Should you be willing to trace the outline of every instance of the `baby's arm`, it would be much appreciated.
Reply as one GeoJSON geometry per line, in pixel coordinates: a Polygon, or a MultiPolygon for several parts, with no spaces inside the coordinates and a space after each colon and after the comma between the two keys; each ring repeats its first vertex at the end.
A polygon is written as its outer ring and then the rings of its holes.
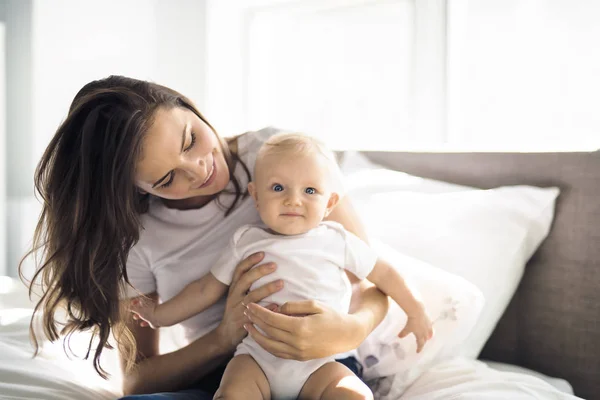
{"type": "Polygon", "coordinates": [[[228,286],[216,279],[212,273],[208,273],[207,275],[189,284],[179,293],[169,300],[161,304],[140,302],[133,303],[131,311],[147,322],[154,328],[162,326],[170,326],[183,321],[205,310],[216,302],[226,293],[228,286]]]}
{"type": "Polygon", "coordinates": [[[417,340],[417,352],[420,352],[426,341],[430,339],[433,333],[430,319],[429,319],[422,304],[414,295],[399,272],[389,264],[380,259],[378,259],[372,271],[366,278],[372,282],[383,292],[394,300],[405,312],[408,318],[407,324],[398,337],[403,337],[413,332],[417,340]]]}

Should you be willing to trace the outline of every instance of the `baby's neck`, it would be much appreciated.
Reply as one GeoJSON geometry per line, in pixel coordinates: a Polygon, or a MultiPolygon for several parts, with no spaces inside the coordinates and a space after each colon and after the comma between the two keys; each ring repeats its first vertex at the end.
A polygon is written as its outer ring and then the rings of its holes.
{"type": "Polygon", "coordinates": [[[312,230],[318,228],[316,227],[310,228],[309,230],[302,232],[294,234],[287,234],[278,232],[274,230],[265,224],[264,225],[264,230],[269,233],[274,235],[281,236],[300,236],[305,234],[311,231],[312,230]]]}

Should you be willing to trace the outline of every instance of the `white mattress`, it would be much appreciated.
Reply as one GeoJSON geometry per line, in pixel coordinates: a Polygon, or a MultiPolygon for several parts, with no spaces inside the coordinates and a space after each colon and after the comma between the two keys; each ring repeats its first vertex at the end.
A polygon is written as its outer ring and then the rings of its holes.
{"type": "MultiPolygon", "coordinates": [[[[41,357],[33,358],[28,332],[31,309],[23,290],[10,290],[0,291],[0,399],[94,400],[115,399],[119,397],[119,384],[114,353],[107,360],[107,366],[116,378],[107,382],[96,375],[90,361],[68,360],[62,351],[61,344],[45,345],[41,357]]],[[[398,393],[394,390],[393,377],[380,380],[374,390],[377,400],[485,399],[577,399],[559,389],[571,388],[565,381],[552,379],[539,374],[521,369],[514,371],[518,367],[494,364],[492,369],[482,362],[464,359],[452,359],[437,364],[424,374],[404,393],[398,393]]],[[[74,346],[77,351],[78,346],[75,341],[74,346]]]]}

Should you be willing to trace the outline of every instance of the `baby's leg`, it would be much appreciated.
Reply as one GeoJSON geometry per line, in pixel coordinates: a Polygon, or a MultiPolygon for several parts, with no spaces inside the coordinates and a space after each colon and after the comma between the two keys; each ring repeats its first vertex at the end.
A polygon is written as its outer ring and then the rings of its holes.
{"type": "Polygon", "coordinates": [[[340,399],[347,400],[373,400],[373,395],[371,391],[354,373],[341,363],[335,362],[329,362],[311,374],[301,390],[299,397],[300,400],[313,400],[317,399],[324,400],[336,400],[340,399]]]}
{"type": "Polygon", "coordinates": [[[214,400],[219,399],[248,399],[269,400],[271,396],[269,384],[267,379],[261,368],[251,356],[247,354],[243,354],[234,357],[228,364],[226,368],[219,388],[214,396],[214,400]]]}

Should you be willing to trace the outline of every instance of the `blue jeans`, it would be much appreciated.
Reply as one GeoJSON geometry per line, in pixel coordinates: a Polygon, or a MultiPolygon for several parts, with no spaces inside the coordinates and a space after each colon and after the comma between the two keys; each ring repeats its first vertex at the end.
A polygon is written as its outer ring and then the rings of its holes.
{"type": "MultiPolygon", "coordinates": [[[[218,388],[225,367],[223,366],[205,376],[198,384],[191,388],[175,392],[169,392],[152,394],[132,395],[123,397],[118,400],[212,400],[215,392],[218,388]]],[[[355,357],[348,357],[337,361],[343,364],[347,367],[360,378],[362,378],[362,366],[355,357]]]]}
{"type": "Polygon", "coordinates": [[[118,400],[212,400],[214,395],[207,392],[207,391],[200,389],[187,389],[176,392],[170,392],[151,394],[131,395],[123,397],[118,400]]]}

